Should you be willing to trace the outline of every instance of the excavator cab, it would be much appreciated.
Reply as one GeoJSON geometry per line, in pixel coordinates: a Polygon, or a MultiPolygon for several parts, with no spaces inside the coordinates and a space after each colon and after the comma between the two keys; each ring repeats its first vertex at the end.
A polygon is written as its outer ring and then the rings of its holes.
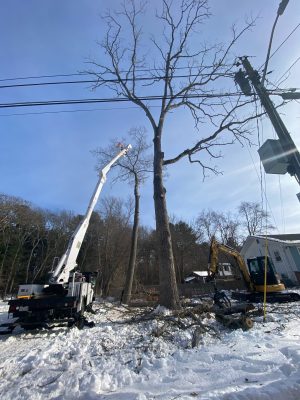
{"type": "MultiPolygon", "coordinates": [[[[247,262],[249,271],[251,278],[251,280],[255,286],[259,286],[264,285],[265,273],[265,257],[263,256],[259,256],[259,257],[247,259],[247,262]]],[[[274,268],[270,259],[267,256],[267,285],[276,285],[280,283],[280,282],[276,275],[274,271],[274,268]]]]}

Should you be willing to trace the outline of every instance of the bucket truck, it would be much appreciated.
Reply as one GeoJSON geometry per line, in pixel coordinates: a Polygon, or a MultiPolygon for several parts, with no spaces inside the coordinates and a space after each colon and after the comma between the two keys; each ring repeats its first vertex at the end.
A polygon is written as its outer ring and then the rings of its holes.
{"type": "Polygon", "coordinates": [[[76,271],[77,265],[77,258],[88,227],[90,219],[106,179],[107,174],[114,163],[121,157],[125,155],[131,147],[131,144],[124,148],[101,170],[99,178],[89,204],[85,215],[70,239],[69,243],[65,252],[61,257],[55,269],[50,272],[50,276],[48,282],[42,285],[38,284],[23,284],[19,286],[17,298],[9,301],[9,316],[15,320],[1,325],[2,328],[6,328],[9,333],[17,326],[21,326],[25,329],[30,329],[44,327],[48,327],[52,322],[59,323],[66,322],[71,326],[74,324],[79,327],[83,327],[84,322],[83,313],[85,309],[91,307],[94,296],[95,275],[92,273],[81,273],[76,271]]]}

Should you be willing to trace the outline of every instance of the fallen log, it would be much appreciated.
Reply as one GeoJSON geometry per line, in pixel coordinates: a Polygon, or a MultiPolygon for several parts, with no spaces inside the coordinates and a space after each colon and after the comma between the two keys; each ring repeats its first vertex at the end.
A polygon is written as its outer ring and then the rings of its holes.
{"type": "Polygon", "coordinates": [[[215,314],[230,315],[238,313],[246,314],[246,313],[255,309],[255,307],[253,304],[245,303],[241,303],[237,304],[227,308],[220,308],[220,307],[216,305],[212,307],[211,312],[214,312],[215,314]]]}
{"type": "Polygon", "coordinates": [[[248,330],[252,328],[253,326],[253,322],[250,317],[245,316],[233,317],[229,315],[217,314],[215,314],[216,318],[217,321],[223,324],[223,326],[229,329],[238,329],[240,328],[244,330],[248,330]]]}

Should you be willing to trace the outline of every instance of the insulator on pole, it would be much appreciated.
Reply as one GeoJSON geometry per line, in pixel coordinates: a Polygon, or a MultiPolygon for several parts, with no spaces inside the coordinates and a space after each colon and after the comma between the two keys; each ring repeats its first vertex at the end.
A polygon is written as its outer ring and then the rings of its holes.
{"type": "Polygon", "coordinates": [[[247,80],[245,72],[240,69],[239,70],[239,71],[235,73],[234,81],[235,79],[235,81],[239,86],[244,95],[249,96],[252,94],[251,86],[248,79],[247,80]]]}

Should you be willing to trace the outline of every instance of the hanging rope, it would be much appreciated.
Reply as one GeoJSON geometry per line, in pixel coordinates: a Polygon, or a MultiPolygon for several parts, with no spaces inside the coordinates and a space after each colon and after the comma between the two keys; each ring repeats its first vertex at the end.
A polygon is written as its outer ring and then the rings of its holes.
{"type": "MultiPolygon", "coordinates": [[[[266,316],[267,308],[266,310],[267,290],[267,279],[268,257],[268,217],[267,219],[268,211],[268,203],[269,205],[267,194],[266,173],[262,171],[261,161],[260,163],[260,175],[261,189],[261,193],[264,193],[264,197],[262,194],[262,210],[265,210],[265,247],[264,270],[264,282],[263,305],[263,321],[266,322],[266,316]]],[[[263,125],[262,120],[260,117],[261,131],[258,123],[257,122],[258,139],[259,146],[261,139],[264,140],[263,135],[263,125]],[[260,139],[260,134],[262,136],[260,139]]],[[[261,222],[263,223],[263,219],[261,222]]]]}
{"type": "MultiPolygon", "coordinates": [[[[263,321],[266,322],[266,306],[267,284],[267,280],[268,252],[268,221],[266,217],[265,224],[265,250],[264,271],[264,287],[263,306],[264,312],[263,321]]],[[[267,216],[268,211],[267,204],[268,204],[267,199],[267,192],[266,177],[266,173],[264,173],[264,183],[265,203],[265,212],[267,216]]]]}
{"type": "MultiPolygon", "coordinates": [[[[263,178],[262,169],[262,164],[260,161],[259,166],[259,173],[260,187],[261,207],[262,211],[263,209],[263,198],[264,194],[263,185],[263,181],[262,176],[263,178]]],[[[261,116],[259,120],[257,117],[256,121],[257,133],[257,139],[259,148],[261,147],[260,128],[259,123],[263,124],[262,123],[261,116]]],[[[257,96],[255,96],[255,103],[256,113],[258,116],[259,108],[258,110],[259,107],[257,103],[257,96]]],[[[262,227],[263,221],[262,219],[261,221],[261,225],[260,229],[262,233],[263,230],[263,225],[262,227]]],[[[260,111],[262,110],[262,106],[260,106],[260,111]]],[[[263,142],[263,138],[262,136],[262,140],[263,142]]],[[[262,132],[263,134],[263,129],[262,132]]]]}
{"type": "Polygon", "coordinates": [[[279,189],[280,198],[281,216],[283,231],[284,235],[286,231],[285,219],[285,216],[283,204],[282,190],[281,179],[280,175],[278,175],[279,189]]]}

